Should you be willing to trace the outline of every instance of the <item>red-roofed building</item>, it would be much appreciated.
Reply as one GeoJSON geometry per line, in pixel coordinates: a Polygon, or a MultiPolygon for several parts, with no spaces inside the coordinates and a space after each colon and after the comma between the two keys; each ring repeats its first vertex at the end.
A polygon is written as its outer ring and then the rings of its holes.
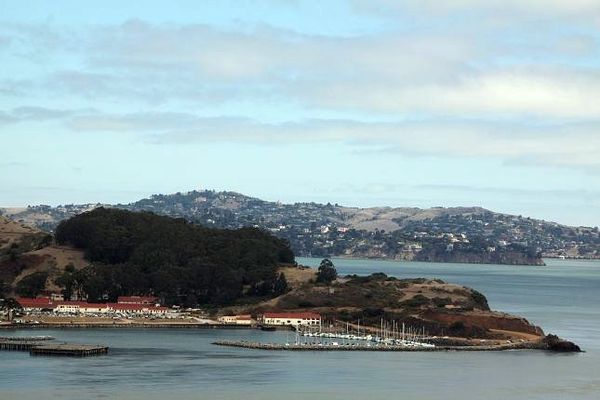
{"type": "Polygon", "coordinates": [[[108,313],[110,310],[107,304],[101,303],[90,303],[79,301],[59,301],[54,303],[55,305],[54,311],[58,313],[108,313]]]}
{"type": "Polygon", "coordinates": [[[259,320],[263,325],[283,325],[300,326],[298,325],[311,326],[321,326],[321,318],[320,314],[309,312],[283,312],[279,313],[271,312],[267,312],[262,315],[259,320]]]}
{"type": "Polygon", "coordinates": [[[46,297],[32,298],[19,297],[15,300],[20,304],[24,311],[40,311],[43,309],[54,309],[54,305],[50,299],[50,298],[46,297]]]}
{"type": "Polygon", "coordinates": [[[118,313],[134,315],[166,315],[171,311],[170,308],[157,306],[153,304],[130,304],[108,303],[91,303],[80,301],[53,301],[45,296],[40,298],[17,298],[17,302],[21,305],[26,312],[38,312],[44,310],[52,310],[56,313],[71,314],[109,314],[118,313]]]}
{"type": "Polygon", "coordinates": [[[115,312],[134,314],[144,314],[163,315],[169,313],[170,309],[166,307],[157,306],[150,304],[127,304],[113,303],[109,303],[109,308],[115,312]]]}
{"type": "Polygon", "coordinates": [[[148,305],[154,305],[158,304],[158,297],[152,296],[120,296],[116,299],[118,304],[134,304],[141,305],[139,304],[148,305]]]}

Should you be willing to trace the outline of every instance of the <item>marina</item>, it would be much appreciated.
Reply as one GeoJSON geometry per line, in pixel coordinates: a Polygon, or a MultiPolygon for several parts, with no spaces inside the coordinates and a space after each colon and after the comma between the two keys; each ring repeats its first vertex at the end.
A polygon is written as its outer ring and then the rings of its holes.
{"type": "Polygon", "coordinates": [[[348,322],[332,321],[328,328],[323,328],[319,326],[318,330],[310,326],[304,327],[298,326],[295,344],[307,344],[319,346],[337,346],[342,345],[371,347],[373,345],[379,345],[400,347],[421,348],[432,348],[436,346],[429,342],[424,328],[415,328],[396,321],[387,321],[381,318],[379,328],[367,327],[363,326],[361,332],[361,326],[360,319],[355,325],[348,322]],[[346,329],[335,329],[336,326],[346,329]]]}

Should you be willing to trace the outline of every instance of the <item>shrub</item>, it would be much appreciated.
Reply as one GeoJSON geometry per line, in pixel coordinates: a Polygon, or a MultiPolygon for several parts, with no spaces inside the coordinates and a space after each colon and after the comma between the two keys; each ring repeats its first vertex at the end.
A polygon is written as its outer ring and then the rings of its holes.
{"type": "Polygon", "coordinates": [[[485,309],[489,309],[488,301],[487,300],[485,296],[481,293],[475,290],[472,290],[472,297],[474,302],[482,308],[485,309]]]}
{"type": "Polygon", "coordinates": [[[446,297],[442,298],[441,297],[437,297],[432,299],[433,304],[437,307],[441,308],[446,306],[452,304],[452,302],[450,298],[446,297]]]}
{"type": "Polygon", "coordinates": [[[466,327],[463,321],[456,321],[449,326],[449,331],[454,334],[459,334],[464,332],[466,328],[466,327]]]}
{"type": "Polygon", "coordinates": [[[418,307],[429,304],[430,300],[426,297],[420,294],[418,294],[413,297],[401,303],[403,305],[409,307],[418,307]]]}

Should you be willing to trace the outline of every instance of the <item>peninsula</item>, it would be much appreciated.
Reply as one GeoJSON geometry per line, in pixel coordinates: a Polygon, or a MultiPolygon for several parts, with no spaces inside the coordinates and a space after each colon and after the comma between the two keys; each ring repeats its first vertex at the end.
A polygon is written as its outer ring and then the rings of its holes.
{"type": "Polygon", "coordinates": [[[332,329],[362,327],[362,331],[376,333],[384,321],[393,325],[402,324],[424,332],[439,346],[500,346],[496,348],[537,348],[578,351],[577,346],[549,335],[523,318],[491,310],[484,295],[471,288],[431,279],[399,279],[380,273],[367,276],[338,276],[333,263],[325,258],[318,271],[296,264],[293,253],[286,242],[262,230],[251,228],[231,230],[205,228],[185,221],[144,212],[99,208],[62,222],[53,237],[7,220],[2,222],[5,235],[0,261],[1,297],[8,299],[15,296],[16,300],[4,301],[3,309],[11,308],[12,315],[5,314],[11,321],[4,326],[147,326],[230,327],[238,325],[233,316],[247,316],[242,326],[252,325],[269,312],[314,313],[332,329]],[[153,300],[135,306],[128,297],[153,300]],[[21,316],[15,322],[15,312],[21,316]]]}

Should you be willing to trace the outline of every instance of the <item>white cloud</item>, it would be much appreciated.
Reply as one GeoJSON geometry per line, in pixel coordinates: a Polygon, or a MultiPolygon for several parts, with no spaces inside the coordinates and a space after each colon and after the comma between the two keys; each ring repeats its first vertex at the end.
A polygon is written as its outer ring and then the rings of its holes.
{"type": "MultiPolygon", "coordinates": [[[[600,92],[600,75],[595,68],[564,64],[545,64],[541,61],[514,61],[518,54],[529,51],[518,46],[507,51],[506,44],[491,43],[460,31],[448,33],[399,32],[349,38],[321,37],[265,28],[250,33],[224,32],[205,26],[152,25],[141,21],[131,21],[119,26],[99,28],[85,36],[80,56],[88,65],[87,71],[57,71],[51,75],[48,87],[89,98],[100,96],[111,98],[128,96],[154,103],[180,99],[225,102],[247,99],[266,102],[283,101],[311,108],[347,109],[361,112],[402,113],[421,113],[464,116],[496,115],[500,117],[531,115],[552,118],[599,118],[600,110],[595,94],[600,92]]],[[[582,51],[593,48],[591,42],[571,37],[571,42],[558,43],[559,47],[582,51]]],[[[551,47],[545,43],[539,51],[552,52],[551,47]]]]}
{"type": "Polygon", "coordinates": [[[426,12],[430,14],[436,14],[454,12],[478,12],[498,14],[511,14],[517,17],[545,17],[549,16],[582,15],[588,16],[592,13],[600,13],[600,4],[595,0],[466,0],[448,0],[444,1],[434,0],[407,0],[403,1],[387,0],[352,0],[351,2],[357,10],[380,13],[394,11],[400,12],[413,11],[426,12]]]}
{"type": "MultiPolygon", "coordinates": [[[[406,2],[385,18],[395,21],[394,29],[352,37],[316,36],[262,26],[234,32],[203,25],[155,24],[137,20],[118,25],[65,32],[54,26],[13,27],[2,37],[16,33],[19,42],[29,42],[31,52],[49,60],[46,77],[37,82],[36,90],[48,90],[52,96],[91,101],[101,109],[116,109],[115,103],[125,105],[127,113],[83,112],[65,115],[38,112],[0,113],[3,122],[62,117],[70,129],[79,132],[134,132],[157,142],[184,143],[190,141],[232,141],[264,144],[313,141],[344,142],[372,150],[434,155],[502,158],[512,163],[553,165],[591,169],[598,169],[600,104],[600,74],[592,56],[598,51],[597,40],[592,34],[573,34],[573,15],[577,14],[586,28],[595,20],[597,1],[495,1],[406,2]],[[275,124],[260,123],[253,115],[252,104],[243,111],[230,112],[213,118],[200,118],[194,110],[238,102],[268,106],[284,104],[307,115],[352,115],[344,120],[311,119],[275,124]],[[485,18],[465,25],[436,13],[460,12],[485,18]],[[53,64],[53,55],[65,53],[77,61],[71,65],[53,64]],[[557,20],[557,25],[541,22],[523,23],[521,19],[541,17],[557,20]],[[489,23],[499,8],[504,16],[513,15],[498,25],[489,23]],[[414,13],[419,14],[414,26],[409,24],[414,13]],[[546,122],[544,128],[533,123],[546,122]]],[[[386,6],[385,2],[369,2],[371,7],[386,6]]]]}
{"type": "Polygon", "coordinates": [[[551,119],[580,117],[587,118],[600,118],[600,104],[596,99],[596,93],[600,93],[600,73],[581,70],[577,72],[532,67],[530,68],[511,68],[466,75],[447,83],[427,83],[415,85],[405,82],[399,84],[380,82],[336,82],[315,87],[304,87],[299,89],[300,95],[304,96],[310,101],[324,107],[347,107],[357,110],[366,110],[405,114],[417,112],[442,115],[469,116],[497,115],[501,117],[506,116],[532,115],[551,119]]]}
{"type": "Polygon", "coordinates": [[[141,114],[79,116],[70,120],[70,128],[80,132],[134,132],[152,143],[165,144],[181,144],[215,142],[228,142],[270,145],[297,143],[316,143],[320,142],[343,143],[359,149],[380,152],[452,157],[495,157],[514,164],[553,165],[585,169],[595,173],[600,171],[600,137],[597,133],[600,128],[600,123],[573,126],[569,127],[546,125],[530,126],[514,131],[514,124],[508,123],[491,127],[485,122],[416,121],[400,123],[364,122],[352,120],[310,120],[277,124],[262,123],[248,118],[201,118],[190,114],[147,113],[141,114]]]}

